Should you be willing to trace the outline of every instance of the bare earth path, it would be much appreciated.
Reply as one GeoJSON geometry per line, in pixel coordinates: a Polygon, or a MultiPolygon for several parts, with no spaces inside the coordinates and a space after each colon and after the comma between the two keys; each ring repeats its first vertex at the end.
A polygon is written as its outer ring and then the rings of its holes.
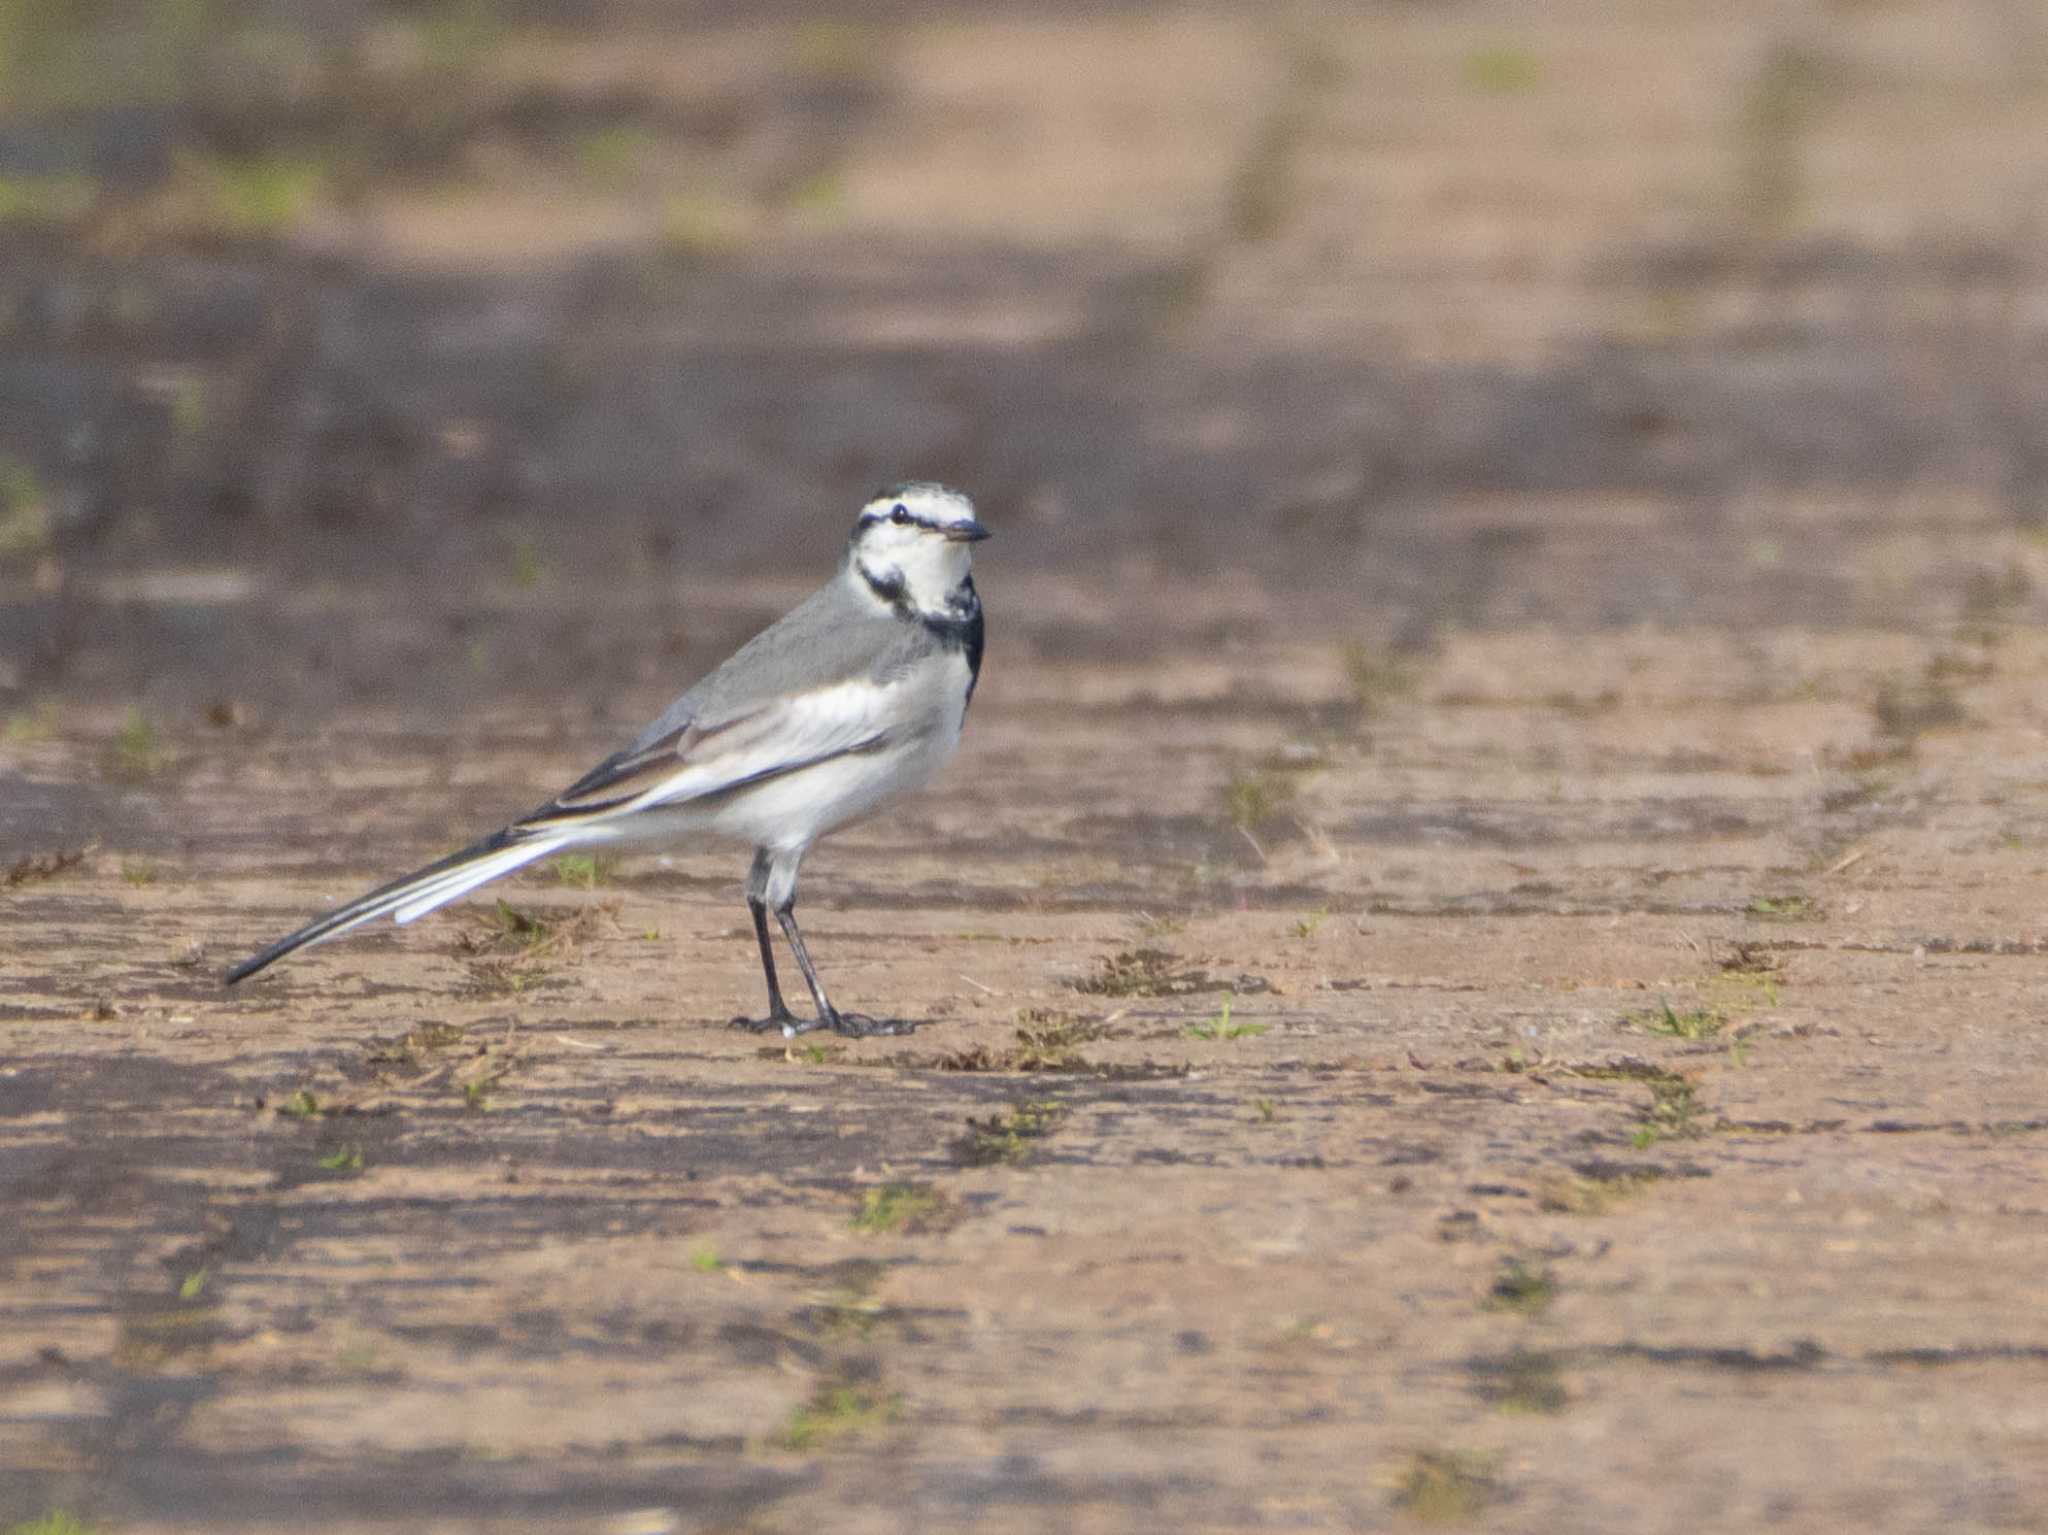
{"type": "MultiPolygon", "coordinates": [[[[228,41],[175,35],[212,6],[150,6],[124,72],[24,31],[0,54],[0,913],[0,1531],[65,1510],[105,1531],[1314,1531],[1438,1525],[1535,1532],[2048,1530],[2048,565],[2040,187],[2048,40],[2027,4],[1506,3],[812,8],[531,3],[333,7],[317,48],[267,6],[228,41]],[[982,499],[990,662],[960,757],[938,791],[823,846],[806,872],[806,929],[840,1001],[926,1020],[911,1038],[782,1046],[727,1027],[760,1001],[735,849],[532,872],[466,909],[316,950],[232,994],[214,978],[261,941],[556,790],[825,572],[858,494],[904,472],[954,479],[982,499]]],[[[39,25],[118,23],[120,7],[28,7],[39,25]]]]}
{"type": "MultiPolygon", "coordinates": [[[[1403,1502],[1512,1528],[2025,1528],[2048,1499],[2048,1299],[2038,890],[2048,817],[2025,770],[2048,644],[2029,631],[1948,652],[1966,725],[1886,736],[1871,711],[1873,653],[1912,676],[1930,657],[1882,637],[1631,635],[1593,662],[1542,634],[1452,642],[1364,702],[1333,656],[1261,639],[1124,666],[1011,659],[992,675],[948,789],[825,848],[812,885],[816,946],[846,996],[932,1020],[913,1038],[783,1050],[725,1026],[758,1000],[733,854],[693,853],[580,890],[553,873],[505,890],[546,936],[459,916],[324,949],[233,996],[210,978],[240,948],[565,775],[603,742],[538,740],[506,718],[436,741],[345,718],[314,739],[258,739],[231,780],[204,735],[167,744],[146,790],[149,830],[9,892],[0,1121],[14,1236],[0,1280],[0,1487],[14,1506],[84,1506],[131,1529],[328,1528],[1038,1528],[1316,1528],[1376,1524],[1403,1502]]],[[[85,748],[62,735],[26,749],[35,778],[56,785],[85,748]]]]}

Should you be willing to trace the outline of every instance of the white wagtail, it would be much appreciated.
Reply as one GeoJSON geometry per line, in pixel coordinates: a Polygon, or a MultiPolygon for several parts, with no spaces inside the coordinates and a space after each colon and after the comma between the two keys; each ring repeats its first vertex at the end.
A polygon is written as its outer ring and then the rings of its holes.
{"type": "Polygon", "coordinates": [[[744,839],[756,848],[746,891],[766,978],[770,1017],[748,1026],[795,1034],[826,1025],[847,1036],[907,1029],[835,1010],[818,977],[793,914],[798,867],[818,837],[927,782],[954,752],[978,677],[983,647],[983,615],[970,573],[970,544],[988,536],[967,496],[933,483],[909,483],[883,491],[863,506],[836,576],[681,696],[637,738],[531,814],[454,854],[328,913],[238,965],[225,978],[232,985],[302,946],[334,937],[387,914],[405,924],[508,872],[565,848],[672,844],[698,832],[744,839]],[[773,910],[816,1002],[817,1018],[801,1020],[788,1009],[779,987],[766,917],[773,910]]]}

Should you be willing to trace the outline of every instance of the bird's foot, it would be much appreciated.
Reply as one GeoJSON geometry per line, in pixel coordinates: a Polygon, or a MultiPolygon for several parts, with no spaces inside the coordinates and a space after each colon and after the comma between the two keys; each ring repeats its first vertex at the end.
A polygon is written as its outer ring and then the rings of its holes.
{"type": "Polygon", "coordinates": [[[911,1034],[919,1026],[916,1022],[908,1020],[878,1019],[860,1014],[834,1011],[828,1021],[834,1032],[844,1037],[855,1038],[898,1036],[911,1034]]]}
{"type": "Polygon", "coordinates": [[[767,1018],[757,1019],[736,1016],[729,1025],[733,1028],[761,1034],[779,1032],[788,1039],[829,1026],[829,1020],[801,1018],[784,1007],[773,1011],[767,1018]]]}

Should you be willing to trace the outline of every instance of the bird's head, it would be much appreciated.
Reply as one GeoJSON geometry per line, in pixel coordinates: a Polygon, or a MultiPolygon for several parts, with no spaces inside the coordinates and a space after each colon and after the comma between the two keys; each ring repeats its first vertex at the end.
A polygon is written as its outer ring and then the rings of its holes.
{"type": "Polygon", "coordinates": [[[950,597],[970,573],[970,545],[990,535],[976,519],[973,504],[965,495],[934,483],[907,483],[879,492],[864,505],[851,535],[849,552],[852,562],[877,591],[893,591],[916,610],[931,613],[945,611],[950,597]]]}

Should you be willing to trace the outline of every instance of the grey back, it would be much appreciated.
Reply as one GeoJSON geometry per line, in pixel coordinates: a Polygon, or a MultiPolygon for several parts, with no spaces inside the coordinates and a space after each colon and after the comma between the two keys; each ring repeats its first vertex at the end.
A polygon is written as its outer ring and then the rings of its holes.
{"type": "Polygon", "coordinates": [[[923,625],[900,618],[856,590],[842,570],[773,625],[758,634],[676,700],[637,738],[632,750],[642,750],[694,720],[710,725],[746,712],[774,698],[811,691],[858,678],[881,680],[897,674],[938,647],[923,625]]]}

